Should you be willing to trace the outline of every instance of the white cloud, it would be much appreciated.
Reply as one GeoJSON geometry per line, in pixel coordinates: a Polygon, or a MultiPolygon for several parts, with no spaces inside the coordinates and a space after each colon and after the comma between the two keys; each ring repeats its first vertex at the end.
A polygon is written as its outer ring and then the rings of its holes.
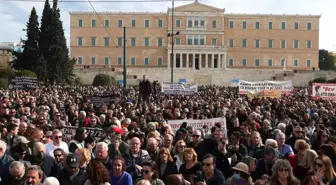
{"type": "MultiPolygon", "coordinates": [[[[332,50],[336,50],[336,24],[334,24],[336,15],[336,11],[334,11],[334,7],[336,7],[336,0],[330,0],[258,0],[257,2],[249,0],[199,0],[199,2],[218,7],[223,8],[229,13],[263,13],[286,14],[321,14],[322,16],[320,20],[320,40],[319,47],[325,49],[332,50]]],[[[25,38],[25,32],[22,31],[25,27],[30,12],[33,5],[36,9],[40,19],[44,4],[43,2],[18,2],[2,1],[0,8],[1,19],[2,27],[0,27],[0,42],[18,42],[21,38],[25,38]]],[[[139,3],[129,3],[125,2],[121,3],[98,3],[91,0],[96,11],[139,11],[144,12],[148,11],[153,12],[166,12],[168,7],[171,7],[171,2],[139,3]]],[[[59,3],[64,28],[68,42],[69,42],[69,34],[70,24],[69,11],[93,11],[89,3],[81,2],[83,3],[59,3]]],[[[186,4],[186,2],[175,2],[175,6],[186,4]]]]}

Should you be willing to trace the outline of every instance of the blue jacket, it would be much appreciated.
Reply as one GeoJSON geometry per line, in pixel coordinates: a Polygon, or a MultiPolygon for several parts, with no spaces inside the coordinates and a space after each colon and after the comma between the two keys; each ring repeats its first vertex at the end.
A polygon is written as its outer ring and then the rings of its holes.
{"type": "Polygon", "coordinates": [[[9,172],[9,168],[10,164],[15,160],[12,157],[6,154],[5,153],[1,159],[0,157],[0,178],[3,179],[7,176],[10,175],[9,172]]]}

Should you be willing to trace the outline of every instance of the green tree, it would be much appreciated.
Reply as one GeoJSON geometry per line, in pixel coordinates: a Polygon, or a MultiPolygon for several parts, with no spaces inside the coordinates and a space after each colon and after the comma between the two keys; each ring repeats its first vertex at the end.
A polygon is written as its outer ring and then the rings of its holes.
{"type": "Polygon", "coordinates": [[[18,70],[29,70],[34,71],[35,67],[36,67],[36,63],[39,57],[40,53],[38,45],[39,35],[39,27],[38,16],[34,7],[33,7],[30,14],[29,21],[27,22],[26,29],[26,34],[27,38],[24,42],[24,48],[23,53],[13,52],[14,56],[15,56],[11,66],[15,69],[18,70]]]}
{"type": "Polygon", "coordinates": [[[95,86],[99,86],[112,85],[112,80],[110,76],[106,74],[100,74],[96,75],[93,81],[92,85],[95,86]]]}
{"type": "Polygon", "coordinates": [[[40,81],[44,81],[42,82],[47,83],[47,65],[46,60],[45,60],[43,55],[41,55],[38,60],[37,62],[36,71],[35,69],[38,78],[39,80],[40,81]]]}
{"type": "Polygon", "coordinates": [[[319,66],[320,70],[333,70],[335,67],[336,58],[332,52],[330,52],[327,50],[321,49],[323,50],[319,50],[319,66]]]}
{"type": "Polygon", "coordinates": [[[32,71],[28,70],[24,70],[16,72],[16,76],[22,76],[33,77],[37,77],[36,73],[32,71]]]}
{"type": "Polygon", "coordinates": [[[51,26],[52,22],[51,21],[52,15],[52,11],[48,0],[46,0],[44,6],[44,8],[42,14],[40,30],[39,44],[41,55],[43,55],[44,59],[47,63],[48,69],[48,74],[52,73],[54,69],[49,69],[49,56],[50,46],[51,34],[50,36],[52,29],[51,31],[51,26]]]}

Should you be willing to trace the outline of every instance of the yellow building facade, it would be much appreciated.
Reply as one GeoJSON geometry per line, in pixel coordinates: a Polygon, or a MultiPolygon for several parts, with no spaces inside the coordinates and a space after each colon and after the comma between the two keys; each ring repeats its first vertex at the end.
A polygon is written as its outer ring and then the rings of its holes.
{"type": "Polygon", "coordinates": [[[76,68],[118,68],[123,66],[123,41],[124,25],[126,28],[127,68],[168,68],[172,65],[176,68],[205,69],[210,68],[226,69],[233,68],[260,69],[308,70],[318,69],[319,31],[319,15],[288,15],[254,14],[226,14],[225,9],[209,6],[196,1],[192,3],[174,8],[174,15],[172,20],[172,11],[169,7],[167,13],[117,12],[106,12],[97,14],[93,12],[71,12],[70,39],[71,57],[77,58],[76,68]],[[171,37],[167,35],[172,33],[172,27],[175,33],[180,33],[171,37]],[[174,42],[172,56],[172,38],[174,42]]]}

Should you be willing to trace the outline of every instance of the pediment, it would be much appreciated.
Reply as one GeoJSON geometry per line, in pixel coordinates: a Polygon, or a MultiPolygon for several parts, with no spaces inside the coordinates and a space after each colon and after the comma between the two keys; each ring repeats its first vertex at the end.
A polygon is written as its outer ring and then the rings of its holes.
{"type": "MultiPolygon", "coordinates": [[[[222,12],[223,14],[224,10],[224,9],[219,8],[215,7],[200,3],[196,0],[196,1],[190,4],[183,5],[175,8],[175,12],[222,12]]],[[[171,8],[168,10],[171,11],[171,8]]]]}

